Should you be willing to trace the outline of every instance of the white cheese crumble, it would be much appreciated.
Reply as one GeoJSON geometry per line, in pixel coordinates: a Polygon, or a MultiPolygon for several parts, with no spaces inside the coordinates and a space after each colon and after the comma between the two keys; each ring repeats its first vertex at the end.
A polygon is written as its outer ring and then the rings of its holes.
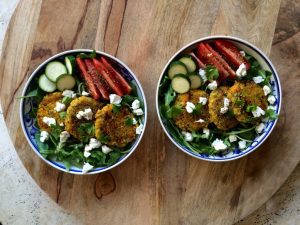
{"type": "Polygon", "coordinates": [[[210,130],[208,128],[204,128],[203,131],[204,135],[203,136],[203,138],[209,139],[208,138],[210,134],[210,130]]]}
{"type": "Polygon", "coordinates": [[[275,110],[275,107],[273,106],[268,106],[267,109],[270,109],[275,110]]]}
{"type": "Polygon", "coordinates": [[[240,149],[245,149],[246,147],[246,141],[239,141],[238,144],[240,149]]]}
{"type": "Polygon", "coordinates": [[[84,151],[84,157],[87,158],[92,154],[88,151],[84,151]]]}
{"type": "Polygon", "coordinates": [[[132,122],[133,125],[137,124],[137,120],[134,118],[133,117],[132,122]]]}
{"type": "Polygon", "coordinates": [[[195,108],[195,105],[191,102],[188,101],[186,104],[186,108],[185,106],[187,112],[190,113],[192,113],[195,108]]]}
{"type": "Polygon", "coordinates": [[[206,71],[200,68],[199,70],[199,74],[204,84],[207,80],[206,73],[206,71]]]}
{"type": "Polygon", "coordinates": [[[220,109],[220,113],[223,114],[224,114],[228,111],[229,107],[228,109],[230,102],[230,100],[229,99],[225,97],[223,101],[224,106],[220,109]]]}
{"type": "Polygon", "coordinates": [[[229,140],[230,142],[234,142],[238,140],[237,139],[236,135],[229,135],[229,140]]]}
{"type": "Polygon", "coordinates": [[[258,105],[254,111],[252,111],[252,113],[255,118],[259,117],[263,115],[265,115],[265,111],[263,110],[262,110],[258,105]]]}
{"type": "Polygon", "coordinates": [[[42,122],[46,124],[50,127],[52,125],[56,125],[56,120],[54,118],[48,117],[43,117],[42,121],[44,121],[42,122]]]}
{"type": "Polygon", "coordinates": [[[241,77],[239,78],[246,76],[247,74],[246,66],[243,62],[236,71],[236,73],[237,77],[241,77]]]}
{"type": "Polygon", "coordinates": [[[273,95],[269,95],[267,99],[269,103],[273,105],[276,101],[276,99],[273,95]]]}
{"type": "Polygon", "coordinates": [[[92,120],[93,114],[92,110],[90,109],[92,108],[86,108],[88,109],[84,109],[84,111],[78,111],[76,115],[77,119],[81,119],[83,118],[87,120],[92,120]]]}
{"type": "Polygon", "coordinates": [[[204,123],[206,121],[200,118],[199,120],[198,120],[194,122],[204,123]]]}
{"type": "Polygon", "coordinates": [[[69,90],[64,90],[62,94],[62,95],[66,97],[75,98],[76,97],[76,93],[73,92],[75,91],[69,90]]]}
{"type": "Polygon", "coordinates": [[[144,114],[143,110],[140,108],[133,110],[133,113],[138,116],[140,116],[144,114]]]}
{"type": "Polygon", "coordinates": [[[255,129],[258,134],[262,133],[265,128],[265,124],[264,123],[260,123],[258,126],[257,125],[255,129]]]}
{"type": "Polygon", "coordinates": [[[140,124],[136,129],[136,134],[141,134],[143,130],[143,126],[144,128],[143,124],[140,124]]]}
{"type": "Polygon", "coordinates": [[[137,99],[133,101],[131,106],[133,110],[141,108],[140,107],[140,101],[137,99]]]}
{"type": "Polygon", "coordinates": [[[82,169],[82,173],[84,174],[91,170],[93,167],[92,165],[86,162],[85,161],[82,169]]]}
{"type": "Polygon", "coordinates": [[[62,121],[59,125],[62,127],[63,125],[64,127],[64,123],[62,121]]]}
{"type": "Polygon", "coordinates": [[[193,139],[193,138],[192,134],[188,132],[183,131],[181,132],[184,137],[184,140],[188,142],[192,141],[193,139]]]}
{"type": "Polygon", "coordinates": [[[66,105],[62,103],[58,102],[56,102],[56,105],[54,109],[55,111],[60,112],[65,111],[66,107],[66,105]]]}
{"type": "Polygon", "coordinates": [[[264,87],[263,85],[263,89],[265,96],[266,96],[271,93],[271,90],[269,86],[265,85],[264,87]]]}
{"type": "Polygon", "coordinates": [[[88,151],[87,152],[92,150],[93,149],[98,148],[102,145],[101,144],[98,140],[94,138],[90,138],[89,144],[85,145],[85,147],[84,151],[88,151]]]}
{"type": "Polygon", "coordinates": [[[118,105],[121,103],[122,99],[122,97],[118,95],[114,94],[110,94],[109,96],[110,102],[111,104],[118,105]]]}
{"type": "Polygon", "coordinates": [[[240,53],[244,58],[246,55],[245,51],[240,51],[240,53]]]}
{"type": "Polygon", "coordinates": [[[89,93],[85,91],[82,91],[81,95],[84,96],[89,96],[89,93]]]}
{"type": "Polygon", "coordinates": [[[227,145],[225,145],[225,144],[222,140],[218,139],[215,139],[212,144],[212,147],[216,148],[214,149],[218,151],[219,150],[223,150],[227,149],[227,145]]]}
{"type": "Polygon", "coordinates": [[[203,105],[206,105],[207,103],[207,98],[205,97],[199,97],[199,103],[203,105]]]}
{"type": "Polygon", "coordinates": [[[253,81],[257,84],[258,84],[264,81],[264,78],[260,76],[255,76],[257,77],[253,77],[253,81]]]}
{"type": "Polygon", "coordinates": [[[211,90],[215,90],[216,89],[218,85],[216,81],[213,81],[207,85],[207,88],[211,90]]]}
{"type": "Polygon", "coordinates": [[[46,131],[41,131],[40,136],[40,140],[41,142],[45,142],[49,137],[49,133],[46,131]]]}
{"type": "Polygon", "coordinates": [[[65,143],[70,136],[70,134],[66,131],[64,131],[60,133],[60,143],[65,143]]]}
{"type": "Polygon", "coordinates": [[[110,152],[114,150],[105,145],[102,146],[102,151],[104,154],[108,154],[110,152]]]}

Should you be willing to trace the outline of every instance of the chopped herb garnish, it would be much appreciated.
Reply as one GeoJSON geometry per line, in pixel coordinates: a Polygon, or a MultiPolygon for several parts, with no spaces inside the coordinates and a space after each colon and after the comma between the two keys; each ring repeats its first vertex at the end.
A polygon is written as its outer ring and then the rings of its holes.
{"type": "Polygon", "coordinates": [[[207,65],[205,69],[207,79],[210,81],[218,79],[219,75],[219,73],[216,67],[209,65],[207,65]]]}
{"type": "Polygon", "coordinates": [[[252,105],[248,105],[246,109],[246,112],[252,112],[256,110],[257,109],[257,105],[253,104],[252,105]]]}
{"type": "Polygon", "coordinates": [[[62,104],[68,105],[72,100],[73,99],[68,96],[64,96],[62,99],[61,103],[64,103],[62,104]]]}
{"type": "Polygon", "coordinates": [[[201,114],[201,112],[203,105],[201,103],[197,103],[195,106],[195,108],[192,113],[195,115],[197,115],[201,114]]]}
{"type": "Polygon", "coordinates": [[[117,105],[113,104],[112,107],[113,113],[118,113],[121,109],[121,105],[117,105]]]}
{"type": "Polygon", "coordinates": [[[265,117],[269,119],[270,120],[276,120],[278,118],[278,114],[276,114],[275,110],[271,109],[267,109],[265,115],[265,117]]]}
{"type": "Polygon", "coordinates": [[[126,118],[124,122],[126,126],[131,126],[135,123],[134,122],[133,118],[129,117],[130,118],[126,118]]]}

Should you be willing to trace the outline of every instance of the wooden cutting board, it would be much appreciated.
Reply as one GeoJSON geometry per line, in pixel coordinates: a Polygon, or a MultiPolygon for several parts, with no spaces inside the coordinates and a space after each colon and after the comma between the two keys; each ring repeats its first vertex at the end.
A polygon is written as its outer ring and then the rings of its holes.
{"type": "Polygon", "coordinates": [[[236,161],[224,163],[212,163],[195,159],[183,153],[172,144],[163,132],[158,120],[155,107],[155,90],[160,73],[170,57],[181,47],[191,41],[212,34],[226,34],[241,37],[260,47],[265,53],[269,54],[280,4],[280,0],[268,1],[222,1],[212,0],[202,1],[180,0],[171,1],[163,0],[152,1],[142,0],[98,0],[56,0],[32,1],[22,0],[18,6],[13,16],[6,35],[0,65],[0,94],[3,111],[10,136],[25,167],[39,186],[61,207],[65,209],[85,224],[126,224],[130,225],[151,224],[189,224],[202,225],[209,224],[220,225],[232,224],[255,210],[275,193],[300,160],[299,121],[299,79],[288,74],[281,74],[283,94],[283,110],[277,126],[265,144],[252,154],[236,161]],[[123,60],[136,74],[142,83],[148,102],[149,116],[146,132],[140,145],[134,154],[120,166],[103,174],[88,176],[76,176],[57,171],[40,160],[29,147],[22,132],[18,114],[19,104],[17,99],[29,75],[43,60],[58,52],[76,48],[88,48],[102,50],[123,60]]]}

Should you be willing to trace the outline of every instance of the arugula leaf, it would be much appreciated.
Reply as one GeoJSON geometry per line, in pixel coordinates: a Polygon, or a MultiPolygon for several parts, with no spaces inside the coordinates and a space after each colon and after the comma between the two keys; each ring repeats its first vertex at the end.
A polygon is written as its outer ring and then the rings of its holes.
{"type": "Polygon", "coordinates": [[[62,99],[61,103],[65,104],[66,105],[70,104],[70,103],[72,100],[73,99],[68,96],[64,96],[62,99]]]}
{"type": "Polygon", "coordinates": [[[208,80],[210,81],[218,79],[219,75],[219,73],[216,67],[209,65],[207,65],[205,69],[206,75],[208,80]]]}
{"type": "Polygon", "coordinates": [[[257,105],[253,104],[252,105],[248,105],[246,109],[246,112],[252,112],[256,110],[257,109],[257,105]]]}
{"type": "Polygon", "coordinates": [[[128,126],[132,126],[133,124],[133,118],[129,117],[130,118],[126,118],[124,121],[125,125],[128,126]]]}
{"type": "Polygon", "coordinates": [[[270,120],[276,120],[278,118],[278,114],[276,114],[275,110],[271,109],[267,109],[265,113],[265,117],[269,119],[270,120]]]}
{"type": "Polygon", "coordinates": [[[118,113],[121,109],[121,105],[118,105],[112,104],[112,109],[113,113],[118,113]]]}
{"type": "Polygon", "coordinates": [[[78,131],[80,135],[80,139],[84,142],[88,142],[90,137],[93,137],[95,133],[95,129],[94,124],[93,122],[87,122],[85,123],[81,123],[77,129],[77,131],[78,131]]]}
{"type": "Polygon", "coordinates": [[[203,105],[201,103],[197,103],[195,106],[195,108],[192,113],[192,114],[197,115],[201,114],[201,112],[203,105]]]}
{"type": "Polygon", "coordinates": [[[43,99],[44,93],[38,86],[37,88],[30,91],[27,95],[23,96],[17,97],[17,99],[34,98],[37,102],[39,102],[43,99]]]}
{"type": "Polygon", "coordinates": [[[101,133],[99,140],[100,142],[106,144],[109,140],[109,136],[103,133],[101,133]]]}
{"type": "Polygon", "coordinates": [[[171,107],[166,111],[166,115],[168,119],[171,119],[176,117],[182,112],[182,108],[177,106],[173,106],[171,107]]]}
{"type": "Polygon", "coordinates": [[[176,93],[173,89],[171,85],[170,86],[166,94],[165,95],[165,104],[166,106],[170,106],[170,105],[174,100],[176,97],[176,93]]]}
{"type": "Polygon", "coordinates": [[[82,59],[91,59],[95,58],[97,54],[95,50],[92,51],[92,52],[88,54],[84,53],[80,53],[79,55],[76,56],[82,59]]]}

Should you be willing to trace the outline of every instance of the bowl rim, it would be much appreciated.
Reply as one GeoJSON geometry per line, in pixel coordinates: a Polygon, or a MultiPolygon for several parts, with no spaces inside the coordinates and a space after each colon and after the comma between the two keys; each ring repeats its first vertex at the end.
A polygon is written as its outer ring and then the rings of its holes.
{"type": "MultiPolygon", "coordinates": [[[[116,57],[102,51],[96,50],[96,54],[110,58],[113,61],[123,66],[130,74],[134,79],[137,84],[142,96],[142,100],[144,101],[144,120],[142,133],[138,137],[131,150],[122,158],[116,163],[110,166],[101,169],[99,169],[103,167],[97,167],[93,168],[90,172],[83,174],[82,169],[74,171],[71,170],[69,171],[57,165],[56,161],[51,161],[43,157],[33,144],[31,140],[28,136],[28,134],[25,128],[23,116],[24,99],[23,98],[20,100],[19,111],[20,120],[22,128],[23,133],[32,150],[45,162],[49,165],[61,171],[72,174],[81,175],[89,175],[101,173],[112,169],[116,167],[125,161],[135,151],[139,144],[145,132],[147,121],[147,104],[145,95],[142,86],[140,82],[132,70],[122,61],[116,57]],[[94,170],[97,169],[99,170],[94,170]]],[[[89,49],[73,49],[57,53],[43,61],[43,62],[39,64],[37,68],[31,73],[24,86],[22,92],[22,96],[24,96],[27,90],[29,85],[34,77],[38,75],[40,70],[48,63],[53,60],[57,59],[57,58],[68,54],[81,53],[90,53],[95,50],[89,49]]]]}
{"type": "Polygon", "coordinates": [[[229,158],[219,159],[206,158],[199,155],[194,154],[190,151],[188,151],[180,146],[171,136],[164,125],[161,118],[159,110],[159,87],[166,70],[171,62],[181,53],[188,48],[198,43],[205,41],[210,41],[216,39],[226,39],[230,41],[234,41],[246,46],[250,48],[260,55],[267,64],[272,71],[273,75],[277,80],[279,96],[278,111],[278,115],[280,114],[282,101],[282,92],[280,79],[278,74],[274,66],[270,60],[265,54],[264,52],[254,45],[243,39],[236,37],[232,36],[220,35],[213,35],[197,39],[187,44],[180,49],[174,54],[172,56],[168,61],[164,67],[161,73],[157,84],[155,100],[156,102],[156,111],[161,125],[165,133],[174,145],[182,151],[187,154],[195,158],[211,162],[226,162],[235,160],[243,157],[249,154],[258,148],[269,136],[272,132],[277,123],[278,119],[274,120],[272,125],[265,137],[254,147],[246,152],[241,151],[237,156],[229,158]]]}

